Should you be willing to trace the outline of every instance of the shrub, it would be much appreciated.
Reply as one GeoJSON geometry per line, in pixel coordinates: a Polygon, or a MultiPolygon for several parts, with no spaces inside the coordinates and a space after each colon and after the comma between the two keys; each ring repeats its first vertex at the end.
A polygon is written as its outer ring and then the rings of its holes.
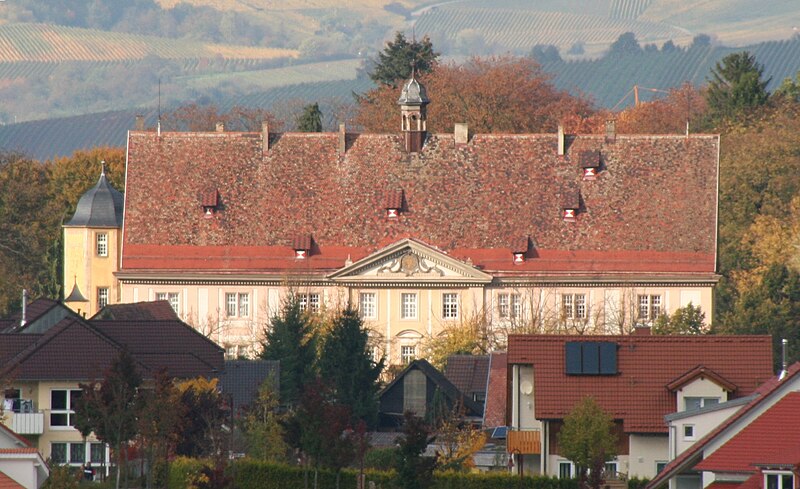
{"type": "Polygon", "coordinates": [[[170,463],[169,468],[168,485],[168,489],[188,489],[202,476],[202,470],[206,464],[203,460],[184,457],[178,457],[170,463]]]}
{"type": "Polygon", "coordinates": [[[367,452],[364,457],[364,466],[370,469],[381,470],[387,471],[393,468],[397,456],[397,452],[395,448],[382,448],[378,449],[373,449],[367,452]]]}
{"type": "Polygon", "coordinates": [[[644,489],[647,484],[649,483],[650,479],[646,478],[639,478],[635,477],[628,480],[627,483],[628,489],[644,489]]]}

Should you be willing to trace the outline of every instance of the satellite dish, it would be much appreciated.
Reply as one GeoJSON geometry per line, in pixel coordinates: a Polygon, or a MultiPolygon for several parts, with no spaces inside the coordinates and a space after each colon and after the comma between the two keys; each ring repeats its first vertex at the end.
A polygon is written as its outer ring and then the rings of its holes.
{"type": "Polygon", "coordinates": [[[525,395],[529,395],[531,394],[533,390],[533,386],[531,382],[526,380],[527,381],[522,381],[520,385],[520,392],[525,395]]]}

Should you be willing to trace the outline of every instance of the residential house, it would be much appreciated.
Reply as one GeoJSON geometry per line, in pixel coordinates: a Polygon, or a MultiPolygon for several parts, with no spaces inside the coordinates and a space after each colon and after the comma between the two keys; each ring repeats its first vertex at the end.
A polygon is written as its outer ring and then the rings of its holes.
{"type": "Polygon", "coordinates": [[[349,133],[343,124],[335,133],[276,133],[266,123],[260,132],[197,132],[131,131],[128,135],[124,208],[103,177],[81,200],[75,215],[65,227],[65,290],[75,289],[66,302],[93,315],[103,304],[167,300],[182,319],[225,347],[230,358],[256,352],[264,325],[291,293],[311,312],[356,304],[389,365],[406,364],[421,355],[421,340],[444,333],[448,328],[484,317],[499,337],[513,331],[624,333],[689,303],[699,306],[712,321],[712,289],[718,278],[716,268],[719,137],[714,135],[618,135],[612,123],[602,135],[565,134],[563,129],[544,134],[476,134],[460,123],[450,133],[428,133],[426,106],[436,101],[414,77],[400,89],[397,112],[399,132],[384,134],[349,133]]]}
{"type": "MultiPolygon", "coordinates": [[[[101,379],[105,371],[124,349],[130,352],[136,361],[141,375],[146,379],[152,379],[157,371],[164,369],[175,378],[217,377],[223,369],[223,352],[221,348],[178,319],[160,320],[129,320],[85,319],[59,303],[41,299],[27,306],[27,321],[11,326],[9,321],[0,336],[0,378],[6,383],[3,404],[12,408],[5,412],[2,421],[16,433],[31,441],[44,457],[54,462],[79,466],[85,462],[101,465],[108,461],[108,449],[93,436],[84,439],[74,427],[75,403],[81,394],[79,383],[101,379]]],[[[144,309],[158,310],[158,306],[142,305],[144,309]]]]}
{"type": "Polygon", "coordinates": [[[414,360],[379,392],[379,426],[383,429],[400,429],[404,413],[409,412],[421,417],[431,416],[437,408],[454,413],[468,422],[478,424],[483,412],[482,405],[465,395],[438,370],[425,360],[414,360]]]}
{"type": "Polygon", "coordinates": [[[481,406],[485,404],[489,365],[489,355],[472,355],[460,354],[458,355],[452,355],[447,358],[444,370],[444,375],[458,390],[481,406]]]}
{"type": "MultiPolygon", "coordinates": [[[[797,489],[800,478],[800,426],[798,422],[800,410],[800,363],[796,363],[778,376],[771,378],[757,389],[745,404],[735,409],[733,413],[703,436],[698,435],[697,440],[677,455],[648,485],[648,489],[667,487],[671,489],[699,489],[703,488],[728,489],[797,489]]],[[[678,440],[686,434],[677,429],[675,435],[678,440]]],[[[677,420],[679,426],[686,426],[685,420],[677,420]]],[[[671,423],[676,419],[670,418],[671,423]]]]}
{"type": "Polygon", "coordinates": [[[568,478],[575,474],[573,463],[560,454],[558,435],[564,419],[584,397],[590,396],[612,417],[617,438],[617,458],[606,466],[610,474],[620,473],[632,477],[654,477],[669,461],[669,438],[664,416],[677,411],[706,407],[751,395],[758,386],[772,375],[772,352],[770,336],[731,336],[709,335],[665,336],[649,335],[649,329],[643,328],[640,334],[615,336],[513,335],[509,338],[507,391],[508,451],[515,455],[515,463],[526,471],[568,478]]]}
{"type": "Polygon", "coordinates": [[[49,468],[40,454],[27,440],[18,435],[2,424],[0,424],[0,488],[7,489],[39,489],[49,475],[49,468]]]}

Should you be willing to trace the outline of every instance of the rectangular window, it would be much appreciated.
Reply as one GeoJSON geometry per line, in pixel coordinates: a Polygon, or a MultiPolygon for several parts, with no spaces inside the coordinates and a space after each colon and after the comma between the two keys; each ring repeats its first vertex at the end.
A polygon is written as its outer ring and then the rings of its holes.
{"type": "Polygon", "coordinates": [[[511,318],[521,318],[522,314],[522,307],[521,298],[519,294],[510,294],[511,302],[511,318]]]}
{"type": "Polygon", "coordinates": [[[402,364],[406,365],[411,363],[416,357],[416,346],[409,346],[405,345],[401,347],[401,360],[402,364]]]}
{"type": "Polygon", "coordinates": [[[562,304],[564,317],[567,319],[584,319],[587,317],[586,298],[585,294],[562,294],[562,304]]]}
{"type": "Polygon", "coordinates": [[[695,434],[694,425],[686,424],[687,425],[683,425],[683,438],[690,441],[695,439],[695,434]]]}
{"type": "Polygon", "coordinates": [[[559,479],[568,479],[572,478],[572,462],[559,462],[559,479]]]}
{"type": "Polygon", "coordinates": [[[359,298],[359,308],[360,314],[363,319],[377,319],[376,294],[377,293],[371,292],[368,293],[360,293],[359,298]]]}
{"type": "Polygon", "coordinates": [[[308,311],[312,313],[318,313],[320,310],[320,293],[309,293],[307,294],[298,294],[299,306],[301,311],[308,311]]]}
{"type": "Polygon", "coordinates": [[[83,464],[85,461],[85,445],[82,443],[70,443],[69,450],[69,458],[70,464],[83,464]]]}
{"type": "Polygon", "coordinates": [[[227,317],[249,317],[249,293],[225,293],[225,308],[227,317]]]}
{"type": "Polygon", "coordinates": [[[179,312],[179,293],[175,292],[160,292],[156,294],[156,300],[160,301],[167,300],[177,315],[179,312]]]}
{"type": "Polygon", "coordinates": [[[93,463],[99,463],[101,464],[106,462],[105,457],[106,452],[104,443],[91,443],[90,452],[90,461],[93,463]]]}
{"type": "Polygon", "coordinates": [[[505,319],[510,317],[510,294],[498,294],[498,315],[500,319],[505,319]]]}
{"type": "Polygon", "coordinates": [[[661,295],[638,295],[639,317],[640,320],[649,322],[654,320],[661,315],[661,295]]]}
{"type": "Polygon", "coordinates": [[[776,471],[764,471],[764,489],[794,489],[794,474],[790,472],[776,471]]]}
{"type": "Polygon", "coordinates": [[[65,464],[67,461],[67,443],[51,443],[51,453],[50,457],[52,462],[58,464],[65,464]]]}
{"type": "Polygon", "coordinates": [[[96,233],[96,246],[97,256],[104,257],[108,257],[108,233],[96,233]]]}
{"type": "Polygon", "coordinates": [[[720,399],[716,397],[690,397],[686,396],[688,397],[684,397],[685,410],[689,410],[698,409],[714,405],[719,404],[720,399]]]}
{"type": "Polygon", "coordinates": [[[607,480],[614,480],[618,478],[617,469],[617,464],[616,460],[611,462],[606,462],[604,466],[604,478],[607,480]]]}
{"type": "Polygon", "coordinates": [[[443,308],[442,315],[443,319],[458,319],[458,295],[454,293],[444,293],[443,296],[443,308]]]}
{"type": "Polygon", "coordinates": [[[51,402],[50,425],[53,427],[73,427],[74,407],[82,394],[82,390],[55,389],[57,390],[51,390],[51,402]]]}
{"type": "Polygon", "coordinates": [[[102,309],[104,307],[108,304],[109,292],[109,288],[97,288],[98,296],[98,308],[102,309]]]}
{"type": "Polygon", "coordinates": [[[401,319],[417,319],[417,294],[413,293],[402,293],[401,296],[401,319]]]}

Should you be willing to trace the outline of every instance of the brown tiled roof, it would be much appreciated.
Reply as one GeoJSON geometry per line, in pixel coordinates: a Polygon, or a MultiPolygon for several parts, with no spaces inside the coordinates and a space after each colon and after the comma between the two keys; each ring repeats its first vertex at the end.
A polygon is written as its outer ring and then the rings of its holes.
{"type": "Polygon", "coordinates": [[[612,417],[623,421],[624,430],[629,433],[667,433],[663,417],[676,410],[676,395],[666,388],[671,382],[699,364],[711,369],[737,387],[731,397],[739,397],[749,395],[763,382],[772,376],[772,350],[770,336],[728,336],[716,335],[694,336],[644,336],[638,335],[608,336],[516,335],[511,335],[509,339],[508,360],[510,364],[533,364],[535,373],[534,384],[536,415],[538,419],[563,419],[584,396],[591,395],[612,417]],[[567,375],[565,371],[565,343],[575,341],[616,342],[618,375],[567,375]]]}
{"type": "Polygon", "coordinates": [[[647,271],[652,263],[661,263],[663,271],[714,274],[715,263],[717,155],[720,140],[715,136],[619,136],[609,145],[602,136],[571,137],[566,157],[557,157],[557,135],[475,134],[469,144],[456,146],[452,134],[428,135],[424,150],[415,156],[404,152],[401,134],[351,134],[347,152],[338,153],[338,133],[289,133],[273,135],[269,151],[262,155],[261,133],[172,133],[132,132],[129,136],[124,240],[122,266],[125,270],[169,269],[250,270],[260,273],[292,269],[294,235],[314,232],[315,254],[302,264],[307,269],[333,269],[342,267],[348,255],[355,260],[401,238],[417,237],[459,258],[468,258],[488,271],[536,273],[539,258],[527,260],[522,269],[508,259],[510,242],[525,234],[535,234],[543,269],[647,271]],[[225,208],[211,219],[204,219],[196,197],[212,185],[227,197],[225,208]],[[577,161],[582,151],[601,151],[605,168],[594,181],[584,181],[577,161]],[[403,188],[408,209],[396,219],[385,219],[386,189],[403,188]],[[583,202],[575,224],[563,222],[561,205],[566,196],[574,200],[579,190],[583,202]]]}
{"type": "Polygon", "coordinates": [[[298,234],[292,237],[292,250],[309,250],[312,248],[312,244],[313,240],[311,234],[298,234]]]}
{"type": "Polygon", "coordinates": [[[490,428],[501,426],[506,426],[507,386],[507,359],[508,357],[506,352],[494,352],[490,355],[489,378],[484,413],[483,427],[490,428]]]}
{"type": "Polygon", "coordinates": [[[4,333],[0,333],[0,366],[26,348],[38,339],[42,335],[28,334],[4,333]]]}
{"type": "Polygon", "coordinates": [[[131,321],[174,320],[179,318],[168,301],[151,301],[126,304],[115,304],[107,305],[94,316],[91,320],[122,320],[131,321]]]}
{"type": "MultiPolygon", "coordinates": [[[[54,300],[43,298],[39,298],[27,304],[26,309],[26,320],[28,323],[42,316],[59,303],[54,300]]],[[[22,316],[22,312],[18,311],[9,318],[9,320],[13,321],[15,325],[18,324],[22,316]]]]}
{"type": "Polygon", "coordinates": [[[217,189],[207,190],[207,191],[203,193],[202,200],[202,207],[217,207],[218,203],[219,194],[217,189]]]}
{"type": "Polygon", "coordinates": [[[469,396],[475,393],[485,394],[487,386],[489,363],[489,355],[453,355],[448,357],[444,372],[445,377],[460,391],[469,396]]]}
{"type": "Polygon", "coordinates": [[[189,376],[204,375],[210,378],[222,372],[224,364],[224,350],[193,328],[178,320],[164,321],[127,321],[93,320],[92,325],[112,339],[129,350],[131,354],[155,371],[163,367],[167,368],[171,375],[180,377],[189,376]]]}
{"type": "Polygon", "coordinates": [[[599,151],[582,151],[579,155],[579,165],[583,168],[596,168],[600,167],[601,156],[599,151]]]}

